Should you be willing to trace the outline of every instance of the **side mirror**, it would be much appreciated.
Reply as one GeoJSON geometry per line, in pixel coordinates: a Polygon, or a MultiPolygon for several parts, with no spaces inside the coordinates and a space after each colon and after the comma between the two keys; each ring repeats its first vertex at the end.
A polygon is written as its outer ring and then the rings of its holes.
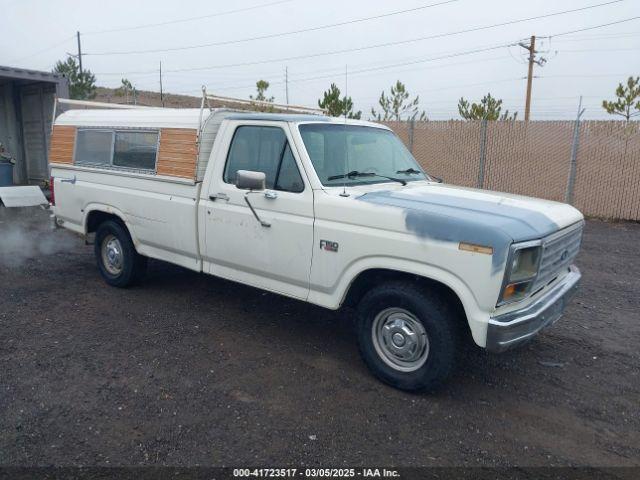
{"type": "Polygon", "coordinates": [[[236,174],[236,187],[240,189],[247,190],[264,190],[266,182],[266,174],[263,172],[252,171],[242,170],[238,170],[236,174]]]}

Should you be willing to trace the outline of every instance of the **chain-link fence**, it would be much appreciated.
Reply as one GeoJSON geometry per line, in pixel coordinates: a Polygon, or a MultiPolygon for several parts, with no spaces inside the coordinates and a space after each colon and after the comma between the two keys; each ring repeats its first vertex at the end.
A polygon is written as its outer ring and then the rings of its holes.
{"type": "Polygon", "coordinates": [[[452,184],[514,193],[571,203],[586,215],[613,219],[640,220],[640,122],[594,121],[533,121],[529,122],[457,121],[402,122],[386,122],[402,139],[426,171],[452,184]]]}

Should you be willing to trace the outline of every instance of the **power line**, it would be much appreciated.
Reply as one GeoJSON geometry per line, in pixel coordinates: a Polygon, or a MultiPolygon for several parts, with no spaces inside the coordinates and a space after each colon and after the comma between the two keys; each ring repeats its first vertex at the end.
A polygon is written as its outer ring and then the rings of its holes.
{"type": "MultiPolygon", "coordinates": [[[[484,58],[469,61],[450,63],[438,65],[438,69],[476,63],[507,59],[511,57],[505,56],[484,58]]],[[[302,76],[298,78],[293,78],[289,75],[289,83],[295,86],[299,86],[299,84],[333,77],[339,73],[316,76],[302,76]]],[[[226,90],[236,90],[246,88],[251,88],[255,84],[239,85],[236,83],[231,84],[227,83],[214,85],[208,84],[207,88],[213,91],[226,90]]],[[[393,68],[407,64],[418,63],[414,61],[410,61],[402,64],[385,65],[370,68],[354,69],[352,75],[371,71],[375,69],[380,69],[393,68]]],[[[172,84],[178,86],[193,85],[192,81],[188,83],[182,82],[176,84],[175,82],[172,84]]],[[[280,73],[275,73],[271,75],[261,75],[262,78],[276,77],[280,73]]],[[[278,85],[278,82],[269,82],[273,85],[278,85]]],[[[304,72],[310,74],[315,72],[304,72]]],[[[327,70],[315,71],[320,72],[327,70]]],[[[331,70],[338,70],[336,69],[328,69],[331,70]]]]}
{"type": "MultiPolygon", "coordinates": [[[[476,53],[480,51],[486,51],[514,45],[514,42],[509,44],[497,45],[479,49],[453,53],[436,57],[393,64],[355,70],[352,73],[354,74],[386,69],[449,58],[476,53]]],[[[456,86],[450,86],[443,88],[432,90],[430,91],[435,91],[479,85],[490,84],[508,81],[523,80],[520,78],[484,82],[477,84],[472,84],[456,86]]],[[[580,30],[589,30],[636,19],[639,17],[632,18],[589,27],[580,30]]],[[[307,78],[301,78],[294,81],[296,83],[332,77],[333,75],[323,75],[307,78]]],[[[227,90],[231,89],[236,90],[244,88],[251,88],[254,84],[245,86],[234,86],[230,88],[216,88],[216,90],[227,90]]],[[[614,76],[619,77],[619,74],[609,74],[605,75],[575,75],[575,77],[582,78],[592,76],[598,76],[607,77],[614,76]]],[[[260,63],[270,63],[278,60],[268,60],[260,63]]],[[[568,32],[561,32],[561,33],[549,36],[563,35],[568,32]]],[[[540,78],[553,78],[554,76],[548,77],[537,77],[540,78]]],[[[191,91],[187,92],[183,92],[184,94],[191,93],[191,91]]],[[[217,66],[216,68],[226,67],[224,66],[217,66]]],[[[273,82],[275,84],[284,82],[273,82]]],[[[176,71],[181,71],[184,69],[179,69],[176,71]]],[[[305,58],[309,58],[308,54],[305,58]]]]}
{"type": "MultiPolygon", "coordinates": [[[[288,62],[297,60],[349,53],[379,48],[400,45],[449,36],[478,31],[491,28],[529,21],[542,18],[573,12],[577,10],[569,10],[567,11],[559,12],[505,22],[496,24],[440,34],[433,35],[398,41],[367,45],[359,47],[294,56],[277,58],[247,62],[199,67],[181,68],[177,69],[167,70],[168,73],[212,70],[219,69],[249,66],[279,62],[288,62]]],[[[96,75],[114,75],[139,74],[156,73],[155,69],[151,70],[124,72],[108,72],[96,73],[96,75]]],[[[639,17],[634,17],[616,22],[588,27],[588,29],[594,29],[637,19],[639,17]]],[[[554,35],[546,38],[550,38],[558,35],[554,35]]],[[[562,36],[566,33],[557,34],[562,36]]]]}
{"type": "Polygon", "coordinates": [[[615,25],[635,20],[640,19],[640,15],[635,17],[624,19],[595,26],[578,29],[547,36],[546,38],[551,39],[560,36],[569,35],[575,33],[592,30],[598,28],[615,25]]]}
{"type": "MultiPolygon", "coordinates": [[[[352,76],[375,71],[383,70],[421,63],[449,58],[453,58],[460,55],[454,54],[440,57],[400,63],[367,68],[355,69],[350,72],[350,76],[352,76]]],[[[298,78],[300,79],[289,80],[290,83],[295,84],[317,81],[335,77],[337,74],[333,74],[327,74],[323,75],[298,78]]],[[[472,63],[476,63],[479,61],[487,61],[491,59],[482,59],[469,62],[459,62],[452,64],[441,65],[437,67],[439,68],[462,65],[472,63]]],[[[218,88],[218,90],[233,90],[252,87],[254,85],[239,86],[235,85],[231,87],[218,88]]],[[[466,54],[473,53],[478,53],[482,51],[487,51],[495,49],[491,47],[486,49],[478,49],[477,51],[469,52],[465,52],[466,54]]],[[[507,57],[499,57],[502,58],[509,58],[507,57]]]]}
{"type": "Polygon", "coordinates": [[[596,78],[619,77],[626,77],[630,75],[624,74],[611,74],[587,74],[579,75],[575,74],[561,75],[548,75],[544,76],[536,77],[537,79],[552,78],[596,78]]]}
{"type": "Polygon", "coordinates": [[[274,2],[258,5],[220,12],[205,15],[201,15],[174,20],[155,23],[144,24],[133,26],[101,30],[91,31],[82,34],[87,35],[93,35],[111,33],[129,31],[163,26],[200,20],[222,16],[254,10],[291,2],[292,0],[280,0],[274,2]]]}
{"type": "MultiPolygon", "coordinates": [[[[451,3],[459,0],[448,0],[446,1],[405,10],[398,11],[380,15],[331,24],[292,31],[233,40],[171,48],[127,51],[90,53],[90,55],[126,55],[178,51],[248,42],[249,41],[260,40],[319,30],[352,24],[410,12],[418,10],[451,3]]],[[[610,1],[598,4],[536,16],[530,17],[456,31],[397,42],[391,42],[390,45],[395,45],[408,43],[430,39],[442,38],[449,36],[478,31],[545,18],[588,10],[590,9],[619,3],[626,0],[610,0],[610,1]]]]}
{"type": "MultiPolygon", "coordinates": [[[[365,68],[355,69],[351,71],[350,75],[355,75],[405,66],[441,60],[488,51],[490,51],[515,45],[517,43],[513,42],[505,44],[496,45],[470,50],[460,52],[456,52],[423,59],[365,68]]],[[[307,77],[303,77],[295,79],[289,79],[289,83],[296,84],[335,77],[336,73],[307,77]]],[[[620,74],[605,74],[603,75],[565,75],[537,76],[534,78],[560,78],[564,77],[568,78],[579,77],[577,78],[590,77],[607,77],[620,76],[620,74]]],[[[253,83],[244,85],[223,86],[213,87],[212,90],[220,91],[229,90],[239,90],[247,88],[251,88],[255,85],[253,83]]],[[[474,63],[478,61],[486,61],[489,59],[482,59],[469,62],[460,62],[444,65],[440,67],[452,66],[464,64],[474,63]]],[[[282,81],[271,82],[272,85],[276,85],[285,84],[282,81]]],[[[523,80],[520,77],[512,80],[523,80]]],[[[483,84],[489,84],[493,82],[483,82],[483,84]]],[[[498,57],[501,58],[510,58],[508,57],[498,57]]]]}
{"type": "MultiPolygon", "coordinates": [[[[404,66],[451,58],[503,48],[508,45],[505,44],[500,45],[472,50],[444,55],[437,57],[433,57],[425,59],[399,63],[388,65],[367,68],[350,71],[350,75],[354,75],[404,66]]],[[[298,83],[335,77],[335,74],[326,74],[321,76],[308,77],[295,80],[290,80],[291,83],[298,83]]],[[[255,85],[251,85],[235,86],[227,88],[219,88],[216,90],[234,90],[253,87],[255,85]]],[[[281,84],[284,82],[272,82],[273,85],[281,84]]]]}
{"type": "MultiPolygon", "coordinates": [[[[384,70],[391,68],[399,67],[434,61],[440,60],[478,53],[495,50],[509,46],[508,44],[503,44],[494,46],[450,54],[437,57],[433,57],[425,59],[398,63],[387,65],[356,70],[351,71],[350,74],[352,75],[360,73],[368,73],[373,71],[384,70]]],[[[327,78],[326,74],[325,76],[315,78],[327,78]]]]}
{"type": "Polygon", "coordinates": [[[450,86],[431,89],[424,90],[417,95],[422,95],[426,92],[436,92],[458,88],[462,88],[487,85],[498,83],[504,83],[517,81],[521,81],[524,79],[521,77],[513,77],[511,78],[507,78],[496,80],[460,85],[450,85],[450,86]]]}
{"type": "Polygon", "coordinates": [[[597,48],[585,49],[570,49],[558,50],[559,53],[565,53],[588,52],[607,52],[630,51],[638,51],[638,47],[634,48],[616,48],[606,49],[608,48],[601,49],[597,48]]]}
{"type": "Polygon", "coordinates": [[[76,37],[75,33],[74,35],[67,37],[63,40],[51,46],[41,50],[35,52],[26,56],[10,60],[9,63],[20,62],[46,52],[47,52],[67,43],[76,37]]]}
{"type": "MultiPolygon", "coordinates": [[[[425,5],[408,9],[390,12],[383,14],[340,22],[332,24],[327,24],[309,28],[245,38],[233,40],[229,40],[210,43],[187,46],[161,49],[155,49],[131,51],[120,51],[91,53],[87,55],[99,56],[112,55],[125,55],[179,51],[216,46],[220,46],[273,38],[326,29],[349,25],[388,17],[413,12],[447,4],[458,2],[460,0],[447,0],[439,2],[425,5]]],[[[624,0],[614,0],[608,3],[620,2],[624,0]]]]}
{"type": "Polygon", "coordinates": [[[557,41],[567,42],[572,41],[596,41],[621,38],[625,37],[636,36],[640,35],[640,31],[636,32],[627,32],[615,34],[613,33],[607,33],[584,35],[566,38],[557,41]]]}
{"type": "MultiPolygon", "coordinates": [[[[413,39],[410,40],[371,45],[361,47],[346,49],[322,52],[314,54],[308,54],[296,56],[247,62],[231,64],[225,64],[212,66],[185,68],[167,70],[168,73],[199,71],[221,69],[237,67],[249,66],[296,60],[313,58],[365,50],[407,43],[421,40],[423,39],[413,39]]],[[[96,75],[119,76],[125,74],[142,74],[155,73],[155,70],[151,71],[123,72],[104,72],[96,73],[96,75]]],[[[501,48],[506,45],[500,45],[501,48]]]]}

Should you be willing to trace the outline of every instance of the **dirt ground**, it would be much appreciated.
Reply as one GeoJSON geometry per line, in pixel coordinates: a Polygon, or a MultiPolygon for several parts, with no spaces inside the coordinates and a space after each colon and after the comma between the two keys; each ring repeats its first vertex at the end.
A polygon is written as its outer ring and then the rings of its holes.
{"type": "Polygon", "coordinates": [[[640,265],[640,225],[589,221],[577,265],[583,270],[583,285],[563,319],[524,348],[497,356],[471,349],[448,385],[434,395],[413,395],[386,387],[371,376],[358,355],[351,311],[333,312],[152,260],[145,284],[125,291],[106,286],[99,276],[90,247],[65,231],[50,232],[44,210],[0,210],[0,465],[101,465],[350,466],[366,465],[409,466],[549,466],[553,465],[640,466],[640,265]]]}

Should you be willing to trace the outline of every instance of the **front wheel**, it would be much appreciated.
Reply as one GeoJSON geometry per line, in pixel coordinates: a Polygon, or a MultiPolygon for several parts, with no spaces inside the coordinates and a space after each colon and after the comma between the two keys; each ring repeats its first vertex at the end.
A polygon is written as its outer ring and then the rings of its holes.
{"type": "Polygon", "coordinates": [[[140,280],[146,271],[146,258],[137,253],[130,236],[125,227],[121,223],[111,220],[101,223],[96,232],[94,249],[97,262],[101,275],[109,285],[120,287],[126,287],[140,280]]]}
{"type": "Polygon", "coordinates": [[[391,282],[376,287],[369,291],[361,301],[358,307],[358,335],[360,351],[366,363],[373,373],[384,382],[400,389],[412,391],[422,391],[431,390],[442,384],[454,370],[459,351],[460,337],[459,332],[460,320],[455,309],[434,293],[419,285],[408,282],[391,282]]]}

